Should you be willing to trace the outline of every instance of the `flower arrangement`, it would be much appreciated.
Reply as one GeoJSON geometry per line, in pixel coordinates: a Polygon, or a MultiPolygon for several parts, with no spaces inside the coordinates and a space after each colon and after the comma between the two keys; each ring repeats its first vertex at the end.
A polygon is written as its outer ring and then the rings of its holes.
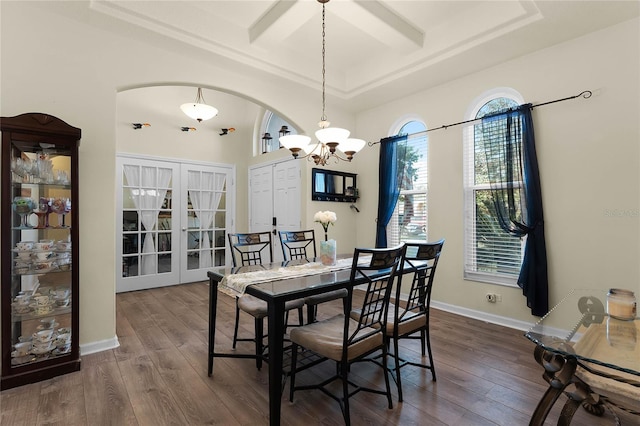
{"type": "Polygon", "coordinates": [[[314,216],[314,221],[320,223],[323,227],[325,234],[325,241],[327,240],[328,236],[327,237],[328,229],[329,225],[333,225],[337,221],[337,217],[335,212],[329,211],[317,211],[314,216]]]}

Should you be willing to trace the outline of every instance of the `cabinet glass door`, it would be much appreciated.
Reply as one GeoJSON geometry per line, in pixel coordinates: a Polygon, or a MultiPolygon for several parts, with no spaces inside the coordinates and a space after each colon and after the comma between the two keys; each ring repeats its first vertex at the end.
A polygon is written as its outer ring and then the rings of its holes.
{"type": "Polygon", "coordinates": [[[71,212],[75,207],[71,189],[71,153],[69,148],[53,145],[35,144],[25,141],[13,140],[10,159],[11,175],[10,195],[12,212],[10,236],[11,242],[11,276],[9,292],[11,301],[11,366],[16,368],[70,354],[73,333],[71,311],[72,301],[75,296],[72,286],[72,263],[71,212]]]}

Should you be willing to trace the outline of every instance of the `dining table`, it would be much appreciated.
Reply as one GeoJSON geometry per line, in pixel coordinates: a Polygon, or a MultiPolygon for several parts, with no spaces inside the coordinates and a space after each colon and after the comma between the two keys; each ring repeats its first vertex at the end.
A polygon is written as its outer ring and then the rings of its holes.
{"type": "Polygon", "coordinates": [[[574,289],[524,334],[526,338],[535,343],[534,358],[544,369],[543,377],[549,386],[541,398],[530,420],[531,426],[542,426],[559,396],[565,393],[568,397],[561,411],[558,424],[568,425],[580,405],[591,414],[602,415],[606,407],[616,417],[615,409],[640,416],[640,322],[634,307],[628,318],[620,319],[614,313],[606,290],[574,289]]]}
{"type": "MultiPolygon", "coordinates": [[[[268,338],[269,413],[270,425],[279,425],[281,417],[281,400],[285,379],[283,362],[285,327],[285,302],[292,300],[359,285],[367,281],[362,277],[357,277],[351,282],[351,274],[352,254],[338,255],[336,265],[325,266],[320,263],[320,258],[304,259],[258,265],[235,267],[224,267],[212,269],[207,273],[209,280],[209,316],[208,373],[210,378],[213,373],[213,362],[215,357],[256,358],[256,354],[228,352],[215,352],[216,315],[219,290],[226,292],[230,289],[237,294],[247,293],[267,302],[268,322],[268,338]]],[[[406,273],[421,265],[414,265],[403,270],[406,273]]],[[[385,271],[379,271],[382,276],[385,271]]]]}

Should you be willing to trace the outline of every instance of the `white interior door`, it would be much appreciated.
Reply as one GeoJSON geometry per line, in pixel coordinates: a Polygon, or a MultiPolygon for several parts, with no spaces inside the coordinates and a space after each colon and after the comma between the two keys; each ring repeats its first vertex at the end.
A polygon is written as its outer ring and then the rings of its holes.
{"type": "Polygon", "coordinates": [[[117,184],[120,189],[117,204],[116,213],[118,224],[117,249],[122,265],[122,273],[117,276],[116,292],[130,291],[205,280],[207,270],[214,266],[225,265],[228,257],[224,237],[231,224],[234,201],[233,166],[225,167],[192,164],[124,156],[117,156],[117,184]]]}
{"type": "Polygon", "coordinates": [[[184,164],[181,171],[181,210],[187,214],[182,216],[181,225],[181,282],[192,282],[207,279],[206,272],[213,267],[227,265],[226,234],[231,227],[232,216],[228,212],[229,201],[232,196],[229,190],[232,186],[232,175],[229,169],[184,164]]]}
{"type": "Polygon", "coordinates": [[[299,230],[301,226],[300,214],[301,208],[301,175],[299,161],[292,160],[285,162],[260,166],[250,169],[249,189],[251,194],[250,203],[251,208],[250,223],[250,232],[272,231],[274,261],[282,261],[282,251],[277,232],[279,230],[299,230]]]}

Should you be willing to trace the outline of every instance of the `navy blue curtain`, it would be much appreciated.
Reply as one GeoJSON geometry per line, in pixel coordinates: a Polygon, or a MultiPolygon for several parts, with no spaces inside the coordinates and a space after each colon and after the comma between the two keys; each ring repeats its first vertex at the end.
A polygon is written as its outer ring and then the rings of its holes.
{"type": "Polygon", "coordinates": [[[492,199],[501,228],[510,234],[520,237],[527,236],[523,260],[517,284],[522,288],[532,315],[543,316],[548,312],[548,282],[542,199],[533,125],[531,113],[532,104],[525,104],[507,111],[487,116],[482,119],[482,133],[492,199]]]}
{"type": "Polygon", "coordinates": [[[379,200],[377,217],[376,242],[376,248],[387,248],[387,243],[386,228],[393,214],[400,192],[400,185],[403,180],[404,169],[399,170],[398,163],[398,152],[397,145],[400,141],[406,143],[407,135],[402,135],[384,138],[380,140],[379,177],[379,200]]]}

